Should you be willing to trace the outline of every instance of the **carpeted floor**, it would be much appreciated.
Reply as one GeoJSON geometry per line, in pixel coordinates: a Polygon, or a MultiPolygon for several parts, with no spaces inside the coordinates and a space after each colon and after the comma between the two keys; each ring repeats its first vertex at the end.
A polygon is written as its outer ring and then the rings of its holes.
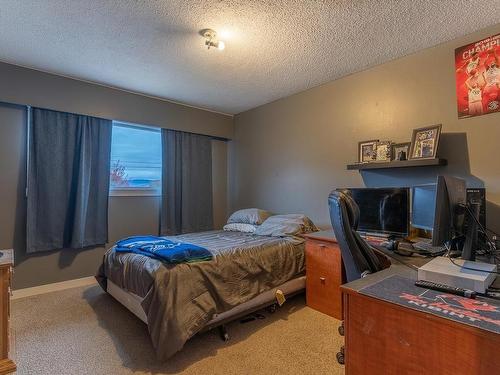
{"type": "Polygon", "coordinates": [[[204,333],[196,336],[187,343],[182,351],[165,363],[157,363],[145,325],[111,297],[96,287],[76,288],[13,301],[11,318],[14,340],[13,356],[18,366],[18,374],[76,375],[81,374],[205,374],[316,374],[343,374],[345,369],[336,362],[335,355],[343,341],[337,331],[338,321],[305,306],[304,297],[299,295],[288,301],[274,314],[263,312],[265,319],[252,321],[247,323],[234,322],[227,326],[231,337],[228,343],[221,342],[216,331],[204,333]]]}

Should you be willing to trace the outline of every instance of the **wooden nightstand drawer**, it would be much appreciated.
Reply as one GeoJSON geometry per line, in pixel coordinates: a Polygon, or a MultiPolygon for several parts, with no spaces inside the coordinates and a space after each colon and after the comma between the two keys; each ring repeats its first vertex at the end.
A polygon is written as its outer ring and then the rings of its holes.
{"type": "Polygon", "coordinates": [[[334,267],[338,260],[338,246],[335,244],[330,244],[323,242],[311,240],[307,240],[306,245],[306,264],[316,268],[319,267],[330,268],[334,267]]]}
{"type": "Polygon", "coordinates": [[[306,242],[306,291],[307,305],[315,309],[338,319],[342,319],[342,297],[340,289],[342,282],[342,263],[340,250],[337,243],[311,239],[309,237],[306,242]]]}
{"type": "Polygon", "coordinates": [[[11,287],[12,270],[13,260],[13,250],[2,250],[3,255],[0,259],[0,374],[6,374],[16,371],[15,363],[8,359],[9,351],[10,328],[9,326],[11,287]]]}

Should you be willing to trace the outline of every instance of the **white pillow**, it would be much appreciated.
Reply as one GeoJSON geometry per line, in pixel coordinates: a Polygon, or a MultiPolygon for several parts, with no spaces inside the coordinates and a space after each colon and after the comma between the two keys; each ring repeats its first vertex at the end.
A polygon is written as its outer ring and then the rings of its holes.
{"type": "Polygon", "coordinates": [[[259,225],[263,223],[266,219],[272,215],[271,213],[265,210],[254,208],[247,209],[242,209],[235,212],[228,219],[227,223],[243,223],[255,225],[259,225]]]}
{"type": "Polygon", "coordinates": [[[308,217],[302,214],[288,214],[286,215],[274,215],[265,220],[263,224],[258,227],[255,233],[257,235],[282,237],[289,236],[294,236],[306,233],[315,232],[319,230],[308,217]]]}
{"type": "Polygon", "coordinates": [[[251,224],[243,223],[228,223],[230,224],[226,224],[223,228],[224,231],[235,231],[247,233],[254,233],[256,229],[256,226],[251,224]]]}

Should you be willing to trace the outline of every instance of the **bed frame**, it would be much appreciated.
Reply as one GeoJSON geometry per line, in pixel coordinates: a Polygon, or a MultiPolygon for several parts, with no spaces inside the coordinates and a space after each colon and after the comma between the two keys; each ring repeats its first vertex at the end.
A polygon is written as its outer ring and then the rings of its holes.
{"type": "MultiPolygon", "coordinates": [[[[225,328],[225,324],[264,308],[271,306],[275,306],[277,302],[276,297],[276,291],[280,289],[287,298],[304,291],[305,289],[305,275],[291,280],[277,287],[267,291],[254,298],[223,313],[214,315],[213,317],[202,330],[203,331],[219,328],[221,337],[225,341],[229,340],[229,336],[225,328]]],[[[123,289],[118,286],[108,279],[107,282],[107,292],[141,320],[147,324],[147,317],[141,305],[142,298],[137,295],[123,289]]]]}

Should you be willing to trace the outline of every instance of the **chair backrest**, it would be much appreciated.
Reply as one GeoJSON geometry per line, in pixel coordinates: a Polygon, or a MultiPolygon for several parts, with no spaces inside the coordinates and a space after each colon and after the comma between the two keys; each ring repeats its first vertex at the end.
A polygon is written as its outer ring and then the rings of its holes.
{"type": "Polygon", "coordinates": [[[340,248],[348,282],[361,278],[365,273],[374,273],[384,268],[379,259],[370,245],[364,241],[356,230],[359,222],[359,208],[351,196],[348,190],[335,190],[330,193],[329,200],[329,208],[331,221],[336,238],[340,248]]]}

